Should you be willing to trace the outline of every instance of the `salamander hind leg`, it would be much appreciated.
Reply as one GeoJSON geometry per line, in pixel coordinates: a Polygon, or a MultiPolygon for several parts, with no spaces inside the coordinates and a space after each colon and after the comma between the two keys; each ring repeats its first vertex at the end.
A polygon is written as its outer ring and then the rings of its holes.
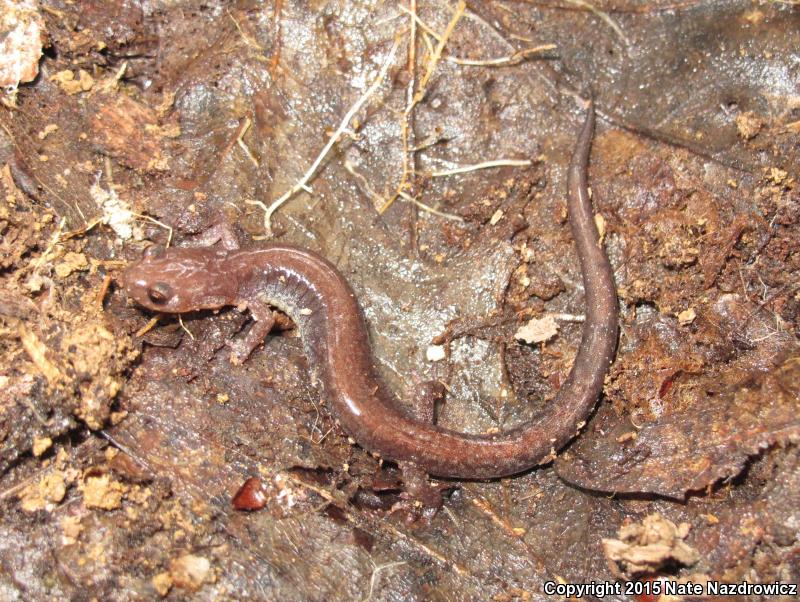
{"type": "MultiPolygon", "coordinates": [[[[398,465],[402,473],[404,492],[400,495],[404,500],[395,506],[396,510],[405,510],[410,511],[410,517],[416,517],[421,515],[425,518],[432,518],[441,507],[443,503],[442,495],[445,491],[453,487],[449,484],[432,484],[426,471],[420,466],[412,462],[399,462],[398,465]]],[[[446,390],[444,384],[439,381],[425,381],[418,385],[417,395],[412,396],[411,411],[415,419],[421,422],[435,423],[437,405],[444,401],[446,390]]]]}
{"type": "Polygon", "coordinates": [[[443,493],[453,487],[448,484],[432,484],[426,471],[418,464],[411,462],[399,462],[398,465],[401,470],[404,490],[401,494],[401,501],[394,506],[393,511],[404,510],[409,512],[409,520],[413,521],[419,516],[428,519],[432,518],[443,505],[443,493]]]}

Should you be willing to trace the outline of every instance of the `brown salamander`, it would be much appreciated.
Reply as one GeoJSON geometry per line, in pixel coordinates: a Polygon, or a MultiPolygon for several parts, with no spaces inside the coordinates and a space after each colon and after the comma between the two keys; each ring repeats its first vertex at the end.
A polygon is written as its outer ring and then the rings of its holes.
{"type": "Polygon", "coordinates": [[[126,269],[122,279],[129,296],[142,306],[159,312],[178,313],[233,305],[250,309],[254,322],[245,338],[232,344],[232,361],[242,362],[265,337],[273,324],[271,305],[287,313],[297,324],[315,378],[342,428],[364,448],[393,461],[415,463],[437,477],[488,478],[516,474],[547,460],[579,431],[598,398],[616,347],[618,320],[617,300],[611,267],[600,242],[587,189],[587,166],[594,126],[594,110],[590,107],[567,172],[569,220],[579,256],[585,290],[586,316],[581,342],[571,372],[553,401],[532,422],[498,434],[464,434],[409,417],[381,379],[376,368],[362,311],[351,287],[333,264],[311,251],[285,244],[270,244],[247,250],[204,248],[150,248],[143,259],[126,269]]]}

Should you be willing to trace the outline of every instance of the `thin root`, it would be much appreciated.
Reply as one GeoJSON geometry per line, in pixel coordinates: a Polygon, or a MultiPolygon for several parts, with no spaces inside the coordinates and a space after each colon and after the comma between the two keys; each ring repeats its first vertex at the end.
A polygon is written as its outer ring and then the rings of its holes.
{"type": "Polygon", "coordinates": [[[149,331],[153,329],[160,319],[160,315],[156,315],[144,326],[135,333],[135,337],[141,337],[148,333],[149,331]]]}
{"type": "Polygon", "coordinates": [[[264,210],[264,227],[267,235],[271,235],[271,218],[273,213],[300,190],[309,190],[307,185],[331,149],[349,128],[350,122],[367,101],[379,88],[392,64],[399,45],[399,39],[395,39],[390,51],[375,80],[358,100],[352,106],[347,112],[336,130],[310,167],[297,183],[280,197],[267,207],[259,201],[246,201],[250,204],[258,206],[264,210]]]}
{"type": "Polygon", "coordinates": [[[443,218],[455,221],[461,222],[465,221],[462,217],[452,214],[440,211],[421,202],[404,192],[400,192],[399,197],[412,203],[421,209],[425,211],[443,218]]]}
{"type": "Polygon", "coordinates": [[[528,160],[498,159],[500,160],[488,161],[472,165],[463,166],[445,170],[439,170],[428,174],[432,177],[440,177],[476,171],[482,169],[506,166],[530,166],[533,162],[528,160]]]}
{"type": "Polygon", "coordinates": [[[250,118],[246,118],[241,127],[236,140],[237,144],[254,165],[257,169],[259,167],[259,163],[250,150],[248,146],[244,143],[243,138],[251,126],[251,122],[250,118]]]}

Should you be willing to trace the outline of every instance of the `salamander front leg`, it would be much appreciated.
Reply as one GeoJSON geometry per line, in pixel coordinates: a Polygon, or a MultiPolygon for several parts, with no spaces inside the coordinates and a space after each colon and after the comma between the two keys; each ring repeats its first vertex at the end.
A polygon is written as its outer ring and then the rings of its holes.
{"type": "Polygon", "coordinates": [[[419,383],[416,393],[412,398],[412,406],[411,411],[415,419],[421,422],[432,424],[436,424],[436,409],[444,401],[447,390],[445,386],[441,381],[435,380],[430,380],[419,383]]]}
{"type": "Polygon", "coordinates": [[[276,322],[273,312],[268,305],[258,301],[246,301],[242,300],[236,305],[239,310],[249,309],[253,322],[250,328],[243,338],[235,340],[230,340],[225,343],[231,350],[230,362],[237,365],[243,363],[257,346],[263,342],[276,322]]]}

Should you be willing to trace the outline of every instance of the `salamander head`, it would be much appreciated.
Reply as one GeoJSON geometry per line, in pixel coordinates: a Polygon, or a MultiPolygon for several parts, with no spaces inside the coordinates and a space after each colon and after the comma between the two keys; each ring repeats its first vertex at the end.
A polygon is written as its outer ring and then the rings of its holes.
{"type": "Polygon", "coordinates": [[[209,248],[166,248],[159,246],[151,246],[146,250],[142,259],[128,266],[121,275],[121,282],[127,293],[136,303],[150,310],[167,313],[181,313],[202,309],[214,309],[233,303],[234,294],[226,290],[232,287],[235,280],[231,274],[225,274],[224,266],[226,253],[209,248]]]}

